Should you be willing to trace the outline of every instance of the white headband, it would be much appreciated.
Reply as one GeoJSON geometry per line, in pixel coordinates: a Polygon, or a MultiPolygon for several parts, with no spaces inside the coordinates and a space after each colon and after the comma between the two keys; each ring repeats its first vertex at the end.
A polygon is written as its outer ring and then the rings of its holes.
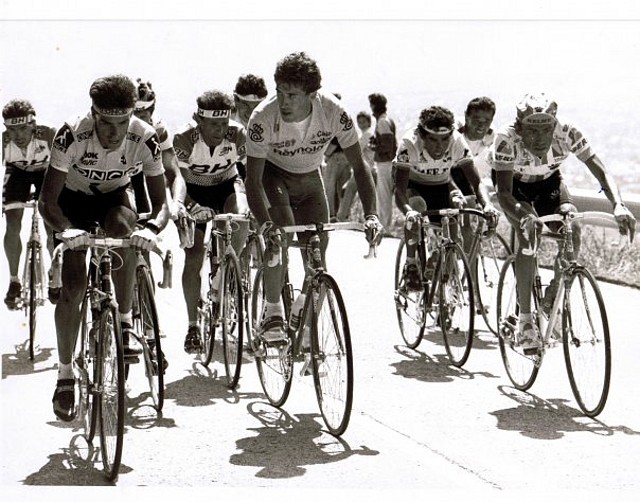
{"type": "Polygon", "coordinates": [[[101,115],[117,118],[130,116],[134,108],[100,108],[94,104],[93,106],[96,112],[101,115]]]}
{"type": "Polygon", "coordinates": [[[443,136],[451,133],[453,130],[444,126],[441,126],[436,129],[433,129],[422,126],[425,131],[429,133],[434,135],[443,136]]]}
{"type": "Polygon", "coordinates": [[[207,110],[199,108],[198,109],[197,115],[201,117],[208,118],[230,118],[230,109],[207,110]]]}
{"type": "Polygon", "coordinates": [[[258,95],[254,94],[241,95],[235,92],[234,91],[234,96],[240,100],[250,102],[259,102],[263,101],[266,97],[259,97],[258,95]]]}
{"type": "Polygon", "coordinates": [[[155,98],[154,100],[148,101],[144,101],[140,100],[136,102],[135,107],[135,111],[140,111],[148,109],[152,107],[155,103],[155,98]]]}
{"type": "Polygon", "coordinates": [[[35,120],[35,115],[30,113],[29,115],[18,117],[8,118],[4,120],[4,125],[9,127],[21,125],[29,123],[35,120]]]}

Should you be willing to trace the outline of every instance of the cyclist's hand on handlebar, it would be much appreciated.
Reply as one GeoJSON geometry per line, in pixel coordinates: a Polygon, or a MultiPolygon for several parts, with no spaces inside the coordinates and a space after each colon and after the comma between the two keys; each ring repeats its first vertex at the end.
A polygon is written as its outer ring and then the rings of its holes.
{"type": "Polygon", "coordinates": [[[90,238],[89,234],[85,231],[81,229],[73,228],[69,228],[64,230],[56,235],[59,239],[63,241],[68,248],[72,250],[80,250],[87,249],[90,244],[90,238]]]}
{"type": "Polygon", "coordinates": [[[465,199],[464,195],[461,190],[452,190],[450,193],[450,200],[452,204],[453,207],[456,208],[460,209],[464,207],[466,202],[465,199]]]}
{"type": "Polygon", "coordinates": [[[189,213],[193,219],[197,222],[205,222],[212,219],[214,212],[211,208],[203,206],[195,202],[189,209],[189,213]]]}
{"type": "Polygon", "coordinates": [[[189,212],[186,208],[183,203],[177,202],[175,202],[173,206],[173,211],[172,218],[174,221],[178,221],[182,218],[189,217],[189,212]]]}
{"type": "Polygon", "coordinates": [[[265,245],[268,249],[272,246],[280,246],[282,242],[282,232],[280,228],[275,224],[271,221],[265,221],[260,227],[259,232],[264,237],[265,245]]]}
{"type": "Polygon", "coordinates": [[[525,239],[529,241],[533,240],[533,236],[534,231],[538,231],[543,227],[543,222],[534,214],[529,213],[520,219],[520,228],[525,239]]]}
{"type": "Polygon", "coordinates": [[[621,204],[616,204],[614,208],[614,216],[618,224],[620,233],[622,235],[629,235],[630,242],[633,242],[635,234],[636,220],[634,216],[631,212],[625,205],[621,204]]]}
{"type": "Polygon", "coordinates": [[[148,251],[152,250],[155,246],[157,238],[156,234],[150,229],[146,227],[135,231],[130,235],[131,242],[131,246],[142,251],[148,251]]]}
{"type": "Polygon", "coordinates": [[[500,214],[498,210],[496,209],[494,205],[488,202],[483,208],[483,212],[488,218],[487,222],[490,228],[496,228],[500,214]]]}
{"type": "Polygon", "coordinates": [[[364,224],[365,236],[368,243],[372,246],[377,246],[380,242],[382,238],[383,234],[383,227],[380,222],[377,215],[374,214],[366,216],[364,224]]]}

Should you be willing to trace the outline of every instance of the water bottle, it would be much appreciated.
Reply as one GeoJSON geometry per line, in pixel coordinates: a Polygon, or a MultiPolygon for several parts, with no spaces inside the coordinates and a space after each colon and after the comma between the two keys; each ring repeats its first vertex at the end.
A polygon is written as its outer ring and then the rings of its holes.
{"type": "Polygon", "coordinates": [[[291,307],[289,323],[289,328],[292,333],[295,333],[300,325],[302,312],[306,296],[304,293],[300,293],[293,303],[291,307]]]}

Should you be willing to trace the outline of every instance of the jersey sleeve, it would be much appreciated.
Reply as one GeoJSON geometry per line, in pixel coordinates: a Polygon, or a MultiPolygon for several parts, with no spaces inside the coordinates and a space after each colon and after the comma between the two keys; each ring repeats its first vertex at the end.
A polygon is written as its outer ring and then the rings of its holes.
{"type": "Polygon", "coordinates": [[[191,154],[193,150],[193,143],[189,139],[190,135],[189,130],[181,132],[175,135],[173,139],[173,145],[176,155],[178,162],[180,168],[190,168],[190,160],[191,154]]]}
{"type": "Polygon", "coordinates": [[[172,143],[172,139],[166,127],[160,122],[155,124],[155,128],[159,143],[161,151],[165,151],[173,147],[172,143]]]}
{"type": "Polygon", "coordinates": [[[239,127],[236,134],[236,146],[238,154],[237,162],[242,164],[246,164],[246,158],[247,154],[246,149],[246,133],[244,127],[239,127]]]}
{"type": "Polygon", "coordinates": [[[488,158],[490,164],[495,171],[506,171],[513,170],[515,159],[515,146],[512,139],[505,134],[497,133],[493,144],[490,148],[488,158]]]}
{"type": "Polygon", "coordinates": [[[156,133],[155,132],[147,138],[142,148],[142,155],[143,171],[144,175],[148,177],[162,175],[164,172],[164,168],[162,163],[160,142],[156,133]]]}
{"type": "Polygon", "coordinates": [[[563,128],[566,135],[566,140],[570,150],[577,158],[584,162],[590,158],[595,154],[587,140],[579,129],[573,125],[567,123],[563,128]]]}
{"type": "Polygon", "coordinates": [[[393,161],[393,165],[395,169],[404,170],[410,170],[413,164],[411,160],[412,143],[408,137],[403,137],[398,148],[395,158],[393,161]]]}
{"type": "Polygon", "coordinates": [[[68,173],[69,169],[75,158],[77,144],[71,128],[68,124],[64,124],[57,132],[54,137],[52,146],[50,166],[64,173],[68,173]]]}
{"type": "Polygon", "coordinates": [[[249,121],[246,138],[246,155],[257,158],[267,158],[269,139],[267,116],[264,110],[256,111],[255,109],[249,121]]]}
{"type": "Polygon", "coordinates": [[[337,118],[334,122],[335,137],[341,148],[348,148],[358,142],[357,132],[355,129],[353,121],[350,115],[338,104],[332,103],[335,108],[335,117],[337,118]]]}

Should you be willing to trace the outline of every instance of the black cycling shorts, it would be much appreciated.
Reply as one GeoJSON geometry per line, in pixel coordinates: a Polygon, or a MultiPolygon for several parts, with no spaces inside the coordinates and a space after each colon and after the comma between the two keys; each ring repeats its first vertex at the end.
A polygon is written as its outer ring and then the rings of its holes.
{"type": "MultiPolygon", "coordinates": [[[[236,176],[219,184],[210,186],[205,186],[186,183],[187,192],[190,198],[200,205],[214,210],[216,214],[220,214],[224,212],[224,208],[227,200],[231,195],[246,193],[244,184],[240,176],[236,176]]],[[[203,231],[206,229],[206,223],[199,223],[195,226],[203,231]]]]}
{"type": "Polygon", "coordinates": [[[4,177],[2,198],[3,204],[14,202],[28,202],[31,189],[31,185],[35,187],[35,199],[39,196],[44,179],[45,171],[27,171],[11,166],[7,166],[4,177]]]}
{"type": "MultiPolygon", "coordinates": [[[[423,198],[428,210],[435,210],[449,208],[451,207],[450,200],[450,186],[448,183],[436,185],[427,185],[409,181],[408,186],[408,196],[412,197],[417,195],[423,198]]],[[[435,216],[429,216],[429,220],[434,223],[440,223],[441,219],[441,216],[437,215],[435,216]]]]}

